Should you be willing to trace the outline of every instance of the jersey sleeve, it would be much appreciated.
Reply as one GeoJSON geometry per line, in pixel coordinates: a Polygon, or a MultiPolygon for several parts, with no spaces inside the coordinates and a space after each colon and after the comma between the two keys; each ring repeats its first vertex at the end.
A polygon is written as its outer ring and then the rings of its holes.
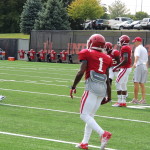
{"type": "Polygon", "coordinates": [[[78,54],[78,58],[80,61],[83,60],[87,60],[88,56],[88,50],[85,49],[81,50],[78,54]]]}

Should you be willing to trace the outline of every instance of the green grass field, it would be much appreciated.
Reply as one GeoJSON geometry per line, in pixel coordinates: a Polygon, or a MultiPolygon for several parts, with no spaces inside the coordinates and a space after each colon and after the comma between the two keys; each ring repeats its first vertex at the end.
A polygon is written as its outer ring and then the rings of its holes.
{"type": "MultiPolygon", "coordinates": [[[[6,61],[0,61],[0,94],[7,96],[3,101],[0,102],[0,150],[76,150],[75,144],[81,142],[83,136],[84,124],[82,120],[80,120],[79,113],[80,101],[84,88],[84,80],[78,85],[76,97],[72,100],[69,96],[69,87],[72,83],[80,64],[69,64],[47,63],[16,61],[6,61]]],[[[146,97],[148,105],[133,105],[128,103],[128,106],[135,106],[138,108],[116,108],[111,106],[111,103],[101,106],[95,117],[96,121],[100,124],[102,128],[111,132],[112,132],[113,136],[107,146],[107,150],[150,150],[150,97],[150,82],[146,83],[147,95],[146,97]]],[[[90,150],[99,149],[100,144],[98,135],[93,131],[89,144],[92,146],[88,149],[90,150]]],[[[132,79],[133,73],[132,71],[128,84],[128,91],[129,95],[127,101],[131,101],[133,97],[133,86],[132,79]]],[[[114,84],[113,82],[112,94],[113,104],[116,100],[116,93],[114,84]]]]}
{"type": "Polygon", "coordinates": [[[15,38],[28,39],[30,38],[30,35],[19,33],[7,33],[3,34],[0,34],[0,38],[15,38]]]}

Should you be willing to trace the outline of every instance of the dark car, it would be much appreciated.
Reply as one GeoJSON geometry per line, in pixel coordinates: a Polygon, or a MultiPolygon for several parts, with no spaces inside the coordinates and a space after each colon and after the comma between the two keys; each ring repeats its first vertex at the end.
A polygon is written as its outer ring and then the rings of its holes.
{"type": "Polygon", "coordinates": [[[97,19],[93,21],[93,29],[99,30],[103,30],[104,28],[103,23],[105,19],[97,19]]]}
{"type": "Polygon", "coordinates": [[[140,20],[136,21],[134,21],[130,24],[126,24],[124,25],[124,29],[133,29],[134,26],[140,22],[140,20]]]}

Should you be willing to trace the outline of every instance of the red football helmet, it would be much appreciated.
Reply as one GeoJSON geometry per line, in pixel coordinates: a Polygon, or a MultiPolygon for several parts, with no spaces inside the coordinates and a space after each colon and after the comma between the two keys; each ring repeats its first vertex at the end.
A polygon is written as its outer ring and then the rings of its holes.
{"type": "Polygon", "coordinates": [[[130,40],[130,38],[126,35],[122,35],[118,40],[118,45],[121,46],[129,44],[130,40]]]}
{"type": "Polygon", "coordinates": [[[92,48],[90,49],[102,50],[105,46],[105,38],[100,34],[93,34],[89,39],[87,42],[87,48],[89,49],[92,48]]]}
{"type": "Polygon", "coordinates": [[[108,54],[109,53],[111,52],[113,48],[113,44],[109,42],[106,42],[105,44],[105,48],[108,54]]]}

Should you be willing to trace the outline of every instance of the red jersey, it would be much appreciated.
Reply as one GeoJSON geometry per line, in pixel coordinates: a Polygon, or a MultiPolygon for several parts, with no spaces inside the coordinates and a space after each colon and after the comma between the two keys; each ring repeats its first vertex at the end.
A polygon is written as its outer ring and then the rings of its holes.
{"type": "Polygon", "coordinates": [[[25,51],[23,50],[19,50],[18,52],[21,59],[25,59],[24,58],[25,51]]]}
{"type": "Polygon", "coordinates": [[[126,45],[124,46],[122,46],[121,51],[121,63],[123,60],[123,55],[124,53],[128,53],[128,62],[124,65],[119,68],[130,68],[131,67],[132,59],[131,57],[132,51],[130,47],[131,46],[126,45]]]}
{"type": "Polygon", "coordinates": [[[50,56],[51,60],[55,60],[56,58],[56,53],[53,49],[50,54],[50,56]]]}
{"type": "Polygon", "coordinates": [[[62,51],[61,53],[60,51],[61,59],[64,61],[66,61],[67,55],[68,53],[64,51],[62,51]]]}
{"type": "Polygon", "coordinates": [[[90,71],[93,70],[98,73],[102,74],[106,74],[106,70],[110,67],[111,67],[113,62],[112,61],[111,57],[101,52],[94,50],[84,49],[80,51],[78,55],[79,55],[79,60],[86,60],[87,62],[87,68],[85,72],[86,73],[85,75],[85,79],[89,78],[90,76],[90,71]]]}
{"type": "Polygon", "coordinates": [[[117,64],[116,56],[117,57],[121,56],[120,55],[120,52],[117,50],[111,50],[113,51],[109,54],[108,54],[112,59],[113,63],[112,66],[116,66],[117,64]]]}
{"type": "Polygon", "coordinates": [[[28,50],[28,53],[30,57],[30,59],[34,59],[36,53],[32,48],[29,52],[28,50]]]}
{"type": "Polygon", "coordinates": [[[38,53],[40,57],[41,60],[45,60],[45,54],[44,50],[40,50],[38,53]]]}

